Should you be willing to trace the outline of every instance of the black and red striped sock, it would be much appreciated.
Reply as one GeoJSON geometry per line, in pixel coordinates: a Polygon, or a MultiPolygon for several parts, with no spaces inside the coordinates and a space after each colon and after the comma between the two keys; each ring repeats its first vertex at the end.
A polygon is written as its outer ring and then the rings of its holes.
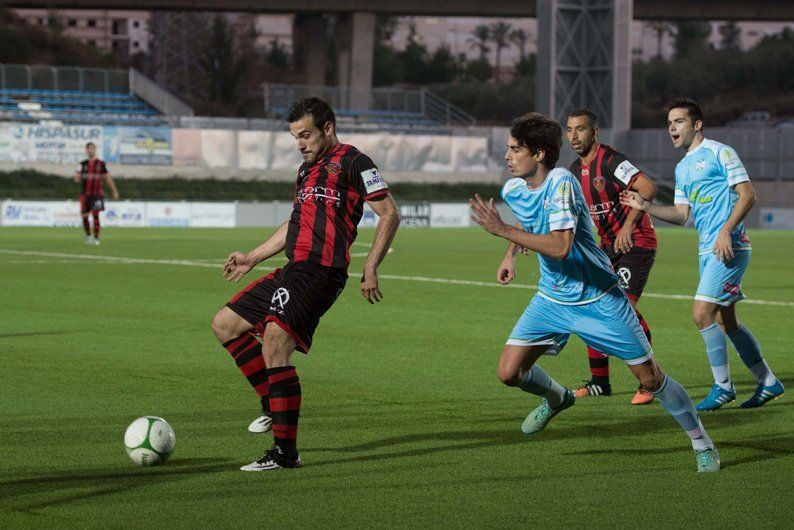
{"type": "Polygon", "coordinates": [[[610,385],[609,372],[609,357],[605,354],[587,345],[587,350],[592,383],[603,385],[610,385]]]}
{"type": "Polygon", "coordinates": [[[268,369],[268,377],[270,384],[270,397],[271,415],[273,422],[272,427],[274,435],[274,441],[288,457],[293,459],[297,457],[297,450],[296,445],[299,414],[301,403],[301,389],[299,380],[294,366],[285,366],[268,369]]]}
{"type": "Polygon", "coordinates": [[[91,234],[90,227],[89,219],[87,216],[83,216],[82,218],[84,230],[85,230],[86,236],[88,236],[91,234]]]}
{"type": "Polygon", "coordinates": [[[224,348],[231,354],[240,370],[246,378],[260,398],[263,407],[263,411],[267,413],[270,409],[268,400],[269,394],[269,384],[267,371],[261,344],[253,335],[247,333],[223,344],[224,348]]]}
{"type": "Polygon", "coordinates": [[[100,224],[99,213],[94,211],[93,216],[93,229],[94,237],[97,238],[99,237],[100,228],[100,224]]]}

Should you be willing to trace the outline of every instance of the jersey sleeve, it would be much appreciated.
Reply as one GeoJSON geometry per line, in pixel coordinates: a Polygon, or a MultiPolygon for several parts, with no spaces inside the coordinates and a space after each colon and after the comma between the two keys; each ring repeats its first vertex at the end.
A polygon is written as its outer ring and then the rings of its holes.
{"type": "Polygon", "coordinates": [[[566,176],[557,183],[552,193],[549,214],[549,227],[551,231],[557,231],[571,229],[575,229],[577,225],[577,215],[575,198],[574,194],[575,190],[572,176],[566,176]]]}
{"type": "Polygon", "coordinates": [[[680,170],[676,169],[675,183],[674,188],[674,204],[679,204],[684,205],[691,206],[686,193],[683,186],[683,180],[679,175],[679,171],[680,170]]]}
{"type": "Polygon", "coordinates": [[[379,172],[378,168],[370,158],[364,154],[360,154],[351,163],[349,173],[352,183],[365,200],[372,200],[384,197],[389,193],[388,185],[379,172]]]}
{"type": "Polygon", "coordinates": [[[103,175],[109,174],[108,173],[107,167],[104,161],[102,163],[101,161],[100,172],[103,175]]]}
{"type": "Polygon", "coordinates": [[[734,149],[728,146],[724,146],[719,150],[718,157],[718,161],[722,172],[731,187],[743,182],[749,182],[750,180],[746,170],[742,162],[734,149]]]}
{"type": "Polygon", "coordinates": [[[635,166],[621,153],[617,152],[609,159],[607,164],[608,174],[611,175],[615,183],[619,185],[621,188],[626,189],[630,186],[635,177],[640,173],[640,170],[635,166]]]}

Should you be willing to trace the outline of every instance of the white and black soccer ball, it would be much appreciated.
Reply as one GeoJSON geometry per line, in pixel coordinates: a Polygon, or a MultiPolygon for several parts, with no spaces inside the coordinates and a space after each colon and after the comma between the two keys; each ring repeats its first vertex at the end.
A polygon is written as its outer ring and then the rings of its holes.
{"type": "Polygon", "coordinates": [[[125,450],[135,465],[146,466],[162,465],[174,451],[175,445],[175,435],[171,426],[163,418],[152,416],[145,416],[137,419],[130,424],[126,430],[124,437],[125,450]]]}

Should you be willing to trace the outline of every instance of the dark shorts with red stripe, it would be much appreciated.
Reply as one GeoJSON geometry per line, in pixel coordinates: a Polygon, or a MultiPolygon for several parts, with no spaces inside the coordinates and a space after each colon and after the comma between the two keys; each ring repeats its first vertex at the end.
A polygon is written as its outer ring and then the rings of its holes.
{"type": "Polygon", "coordinates": [[[253,282],[241,291],[225,305],[255,327],[257,334],[263,335],[267,324],[274,323],[290,334],[295,341],[297,350],[307,354],[312,344],[312,337],[322,315],[330,308],[341,293],[347,280],[347,274],[343,269],[323,267],[306,262],[290,263],[253,282]]]}
{"type": "Polygon", "coordinates": [[[80,194],[80,205],[81,213],[87,213],[91,211],[104,211],[104,195],[88,195],[80,194]]]}
{"type": "Polygon", "coordinates": [[[613,269],[619,278],[619,283],[630,299],[637,301],[641,296],[648,280],[650,271],[654,263],[655,259],[656,250],[638,247],[634,247],[627,253],[616,253],[611,246],[604,249],[612,263],[613,269]]]}

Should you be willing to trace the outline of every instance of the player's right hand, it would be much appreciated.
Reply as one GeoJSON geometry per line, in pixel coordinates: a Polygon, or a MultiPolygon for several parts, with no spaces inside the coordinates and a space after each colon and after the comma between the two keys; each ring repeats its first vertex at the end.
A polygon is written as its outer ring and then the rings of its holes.
{"type": "Polygon", "coordinates": [[[227,258],[223,271],[223,275],[228,282],[233,281],[237,282],[248,272],[253,268],[253,266],[245,253],[237,252],[232,252],[227,258]]]}
{"type": "Polygon", "coordinates": [[[508,285],[515,277],[515,265],[514,260],[509,258],[505,258],[498,268],[497,275],[497,282],[502,285],[508,285]]]}
{"type": "Polygon", "coordinates": [[[634,191],[630,190],[623,190],[620,195],[620,201],[622,205],[631,207],[637,210],[644,211],[646,206],[650,202],[645,199],[638,193],[634,191]]]}

